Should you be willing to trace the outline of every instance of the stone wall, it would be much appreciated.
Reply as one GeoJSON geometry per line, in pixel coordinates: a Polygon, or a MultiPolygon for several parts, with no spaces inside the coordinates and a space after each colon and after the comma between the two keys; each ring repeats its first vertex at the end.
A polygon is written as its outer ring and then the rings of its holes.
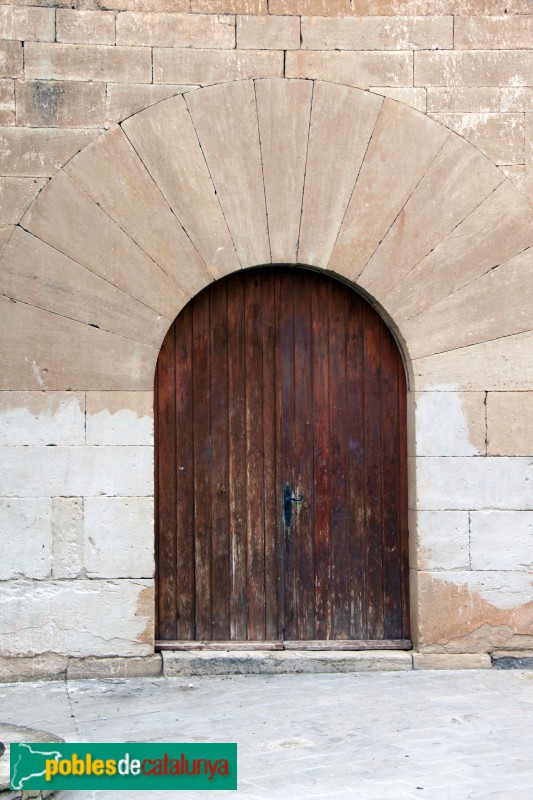
{"type": "Polygon", "coordinates": [[[1,656],[144,657],[153,653],[152,387],[155,359],[166,329],[185,302],[210,280],[238,268],[279,261],[325,268],[361,287],[389,320],[403,345],[410,378],[410,527],[414,637],[425,652],[484,652],[533,649],[531,566],[533,559],[533,323],[531,293],[533,253],[533,15],[529,0],[396,0],[88,0],[79,4],[17,1],[0,9],[0,297],[3,361],[0,400],[0,442],[4,469],[0,505],[1,656]],[[288,163],[278,163],[281,128],[288,163]],[[181,126],[172,150],[165,147],[175,126],[181,126]],[[238,90],[223,88],[227,81],[241,82],[238,90]]]}

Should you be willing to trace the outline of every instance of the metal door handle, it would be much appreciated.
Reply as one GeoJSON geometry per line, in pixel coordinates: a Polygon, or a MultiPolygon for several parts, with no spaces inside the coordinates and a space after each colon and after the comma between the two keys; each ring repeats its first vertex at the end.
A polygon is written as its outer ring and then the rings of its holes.
{"type": "Polygon", "coordinates": [[[292,504],[301,502],[304,498],[304,495],[300,495],[300,497],[293,496],[293,491],[290,485],[286,484],[284,491],[283,502],[284,500],[284,517],[285,525],[288,529],[292,522],[292,504]]]}

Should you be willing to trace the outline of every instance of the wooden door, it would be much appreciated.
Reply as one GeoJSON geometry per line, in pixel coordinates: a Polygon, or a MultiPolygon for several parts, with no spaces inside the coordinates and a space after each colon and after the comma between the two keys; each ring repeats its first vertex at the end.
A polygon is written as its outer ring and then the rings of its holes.
{"type": "Polygon", "coordinates": [[[304,269],[268,267],[239,272],[210,286],[189,303],[169,330],[159,356],[155,381],[156,481],[157,638],[162,647],[193,642],[284,642],[284,646],[409,646],[407,525],[405,373],[397,345],[382,319],[360,295],[331,277],[304,269]]]}

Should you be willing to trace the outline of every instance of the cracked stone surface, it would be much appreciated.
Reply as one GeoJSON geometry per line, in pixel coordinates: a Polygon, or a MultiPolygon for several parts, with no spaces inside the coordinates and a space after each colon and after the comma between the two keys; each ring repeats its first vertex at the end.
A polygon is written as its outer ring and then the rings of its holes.
{"type": "MultiPolygon", "coordinates": [[[[112,741],[178,742],[237,741],[239,757],[239,798],[257,798],[379,800],[429,797],[434,800],[530,800],[533,795],[533,671],[474,671],[404,672],[340,675],[292,675],[73,681],[0,685],[0,703],[3,721],[46,729],[70,741],[112,741]]],[[[59,800],[120,800],[120,792],[59,792],[59,800]]],[[[213,792],[179,792],[179,798],[216,800],[213,792]]],[[[134,800],[160,800],[160,792],[140,791],[127,794],[134,800]]]]}

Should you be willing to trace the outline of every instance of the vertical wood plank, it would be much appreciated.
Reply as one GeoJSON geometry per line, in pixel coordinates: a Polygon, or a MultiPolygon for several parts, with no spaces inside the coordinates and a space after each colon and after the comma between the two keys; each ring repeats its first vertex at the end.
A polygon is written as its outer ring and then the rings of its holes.
{"type": "Polygon", "coordinates": [[[291,528],[291,537],[294,543],[296,564],[293,577],[296,630],[297,639],[315,639],[315,586],[313,521],[314,507],[312,499],[313,485],[313,427],[312,406],[311,291],[312,281],[308,273],[296,271],[294,278],[294,426],[293,454],[294,483],[292,487],[295,495],[304,499],[293,505],[293,524],[291,528]]]}
{"type": "MultiPolygon", "coordinates": [[[[280,304],[279,321],[280,372],[281,394],[281,470],[277,488],[281,499],[287,484],[294,488],[295,478],[293,457],[295,442],[294,417],[295,413],[295,390],[294,335],[294,280],[292,271],[284,270],[280,272],[279,289],[279,298],[280,304]]],[[[291,526],[288,527],[283,523],[284,595],[284,639],[298,639],[298,622],[296,612],[296,546],[291,526]]],[[[281,512],[283,516],[284,511],[282,502],[281,512]]]]}
{"type": "Polygon", "coordinates": [[[247,532],[246,506],[247,502],[245,466],[246,460],[246,393],[244,339],[244,297],[243,274],[238,274],[231,277],[228,282],[228,404],[229,476],[229,523],[231,576],[230,576],[231,610],[230,635],[231,640],[245,641],[247,637],[247,597],[246,564],[247,532]]]}
{"type": "Polygon", "coordinates": [[[397,379],[398,391],[399,423],[398,429],[399,451],[399,490],[401,550],[402,594],[401,600],[402,608],[402,636],[406,639],[410,638],[410,612],[409,579],[408,504],[408,466],[407,431],[407,386],[405,370],[399,351],[397,357],[398,381],[397,379]]]}
{"type": "Polygon", "coordinates": [[[348,289],[341,284],[331,281],[329,289],[330,320],[329,329],[329,384],[330,474],[331,551],[332,577],[331,589],[332,595],[332,639],[348,639],[350,626],[349,599],[350,578],[349,569],[350,533],[348,527],[347,498],[347,437],[346,414],[346,309],[348,289]]]}
{"type": "Polygon", "coordinates": [[[191,377],[192,357],[192,309],[189,304],[178,317],[174,326],[175,340],[174,348],[175,368],[174,392],[175,398],[175,431],[170,443],[175,447],[176,469],[176,551],[177,555],[176,576],[177,602],[177,635],[179,639],[194,639],[194,598],[195,592],[194,571],[191,567],[194,562],[194,486],[193,463],[193,397],[191,377]]]}
{"type": "Polygon", "coordinates": [[[283,364],[282,352],[283,348],[282,325],[282,270],[274,269],[274,306],[276,335],[275,340],[275,431],[276,441],[275,468],[276,481],[275,486],[275,510],[277,526],[277,552],[276,556],[277,568],[277,639],[286,638],[285,607],[285,547],[286,533],[283,516],[283,492],[285,476],[285,446],[283,438],[283,405],[282,386],[283,364]]]}
{"type": "Polygon", "coordinates": [[[227,346],[228,326],[227,283],[223,282],[214,290],[210,290],[210,324],[209,328],[210,344],[210,366],[211,474],[211,528],[212,550],[212,637],[216,640],[228,640],[230,636],[230,594],[229,523],[228,490],[229,474],[228,451],[228,354],[227,346]]]}
{"type": "Polygon", "coordinates": [[[383,589],[384,637],[389,639],[402,638],[402,605],[401,532],[399,482],[399,418],[398,395],[398,352],[396,344],[390,333],[382,323],[381,348],[382,379],[381,384],[382,396],[383,466],[383,505],[382,510],[383,540],[383,589]]]}
{"type": "Polygon", "coordinates": [[[366,585],[365,496],[365,457],[364,404],[364,301],[354,291],[348,296],[347,309],[346,354],[347,362],[346,398],[348,463],[347,468],[347,510],[349,537],[349,566],[350,584],[349,588],[350,630],[349,638],[358,639],[368,638],[367,592],[366,585]]]}
{"type": "Polygon", "coordinates": [[[210,354],[209,331],[209,298],[210,290],[200,294],[195,300],[193,306],[193,361],[192,368],[194,419],[194,501],[195,543],[195,588],[196,638],[202,640],[212,640],[211,573],[211,464],[210,451],[211,447],[210,432],[210,354]]]}
{"type": "Polygon", "coordinates": [[[247,523],[247,597],[248,614],[247,633],[249,639],[260,640],[265,636],[265,568],[264,557],[265,543],[264,520],[264,482],[263,467],[264,463],[263,442],[263,392],[261,280],[260,273],[256,270],[245,278],[245,366],[246,388],[246,461],[244,467],[246,471],[247,499],[246,509],[247,523]]]}
{"type": "Polygon", "coordinates": [[[278,527],[276,476],[276,421],[275,417],[276,407],[276,329],[275,306],[276,270],[262,270],[262,354],[263,428],[264,508],[265,542],[265,636],[267,640],[279,639],[277,605],[278,583],[278,527]]]}
{"type": "Polygon", "coordinates": [[[365,521],[367,590],[366,598],[368,611],[368,636],[373,640],[383,638],[383,570],[382,517],[382,403],[381,380],[381,344],[382,322],[367,304],[364,315],[364,356],[365,384],[364,388],[365,440],[365,492],[364,496],[366,508],[365,521]]]}
{"type": "Polygon", "coordinates": [[[313,389],[313,464],[314,484],[313,488],[314,528],[315,581],[316,639],[331,639],[331,547],[330,470],[329,388],[329,298],[328,283],[325,278],[316,278],[313,282],[311,302],[312,315],[313,389]]]}
{"type": "Polygon", "coordinates": [[[158,502],[157,523],[157,578],[159,590],[157,607],[158,625],[158,637],[171,639],[176,636],[176,467],[176,425],[174,395],[175,377],[175,357],[174,352],[175,332],[173,326],[167,334],[161,349],[158,361],[156,376],[157,394],[156,416],[157,422],[156,457],[156,478],[158,502]]]}

